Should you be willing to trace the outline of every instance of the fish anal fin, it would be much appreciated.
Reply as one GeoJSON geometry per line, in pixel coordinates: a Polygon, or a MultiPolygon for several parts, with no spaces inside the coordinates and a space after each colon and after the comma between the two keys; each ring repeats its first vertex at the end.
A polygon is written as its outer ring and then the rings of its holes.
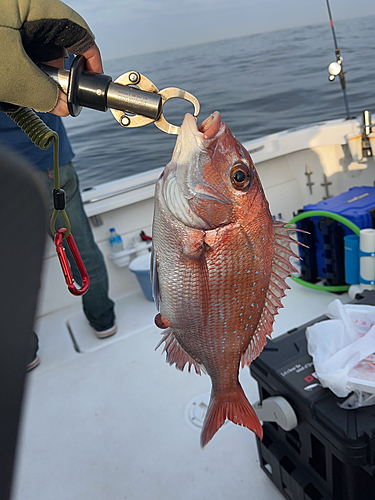
{"type": "Polygon", "coordinates": [[[227,419],[238,425],[246,427],[254,432],[261,440],[263,436],[263,430],[259,420],[254,410],[244,394],[242,387],[238,383],[236,391],[230,394],[221,394],[213,392],[211,398],[204,422],[201,434],[201,445],[202,449],[206,445],[225,422],[227,419]]]}
{"type": "Polygon", "coordinates": [[[167,363],[171,366],[175,363],[177,369],[183,371],[187,363],[188,365],[188,371],[190,372],[192,366],[199,376],[203,370],[199,364],[182,348],[175,336],[172,329],[168,328],[165,332],[161,340],[154,350],[156,350],[160,347],[163,342],[165,343],[163,351],[167,352],[166,353],[166,359],[167,363]]]}

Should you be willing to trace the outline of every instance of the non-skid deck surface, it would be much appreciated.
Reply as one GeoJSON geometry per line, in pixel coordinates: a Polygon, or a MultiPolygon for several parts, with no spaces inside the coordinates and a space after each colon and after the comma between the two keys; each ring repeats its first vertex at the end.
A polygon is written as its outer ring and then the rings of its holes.
{"type": "MultiPolygon", "coordinates": [[[[152,324],[156,308],[139,293],[116,300],[119,333],[110,339],[98,341],[87,326],[79,309],[43,318],[36,327],[40,338],[41,365],[30,374],[19,451],[19,461],[12,500],[163,500],[280,499],[284,498],[259,467],[255,438],[251,431],[228,422],[202,451],[199,444],[199,430],[187,420],[189,403],[197,396],[210,391],[210,381],[208,376],[182,373],[166,364],[163,354],[153,351],[160,338],[160,331],[152,324]],[[72,344],[71,333],[80,349],[78,353],[72,344]]],[[[284,300],[286,307],[278,319],[281,329],[289,329],[323,313],[334,296],[305,289],[295,284],[289,298],[284,300]],[[304,303],[305,314],[300,309],[304,303]]],[[[245,368],[241,374],[241,381],[250,401],[255,402],[258,398],[256,383],[245,368]]]]}

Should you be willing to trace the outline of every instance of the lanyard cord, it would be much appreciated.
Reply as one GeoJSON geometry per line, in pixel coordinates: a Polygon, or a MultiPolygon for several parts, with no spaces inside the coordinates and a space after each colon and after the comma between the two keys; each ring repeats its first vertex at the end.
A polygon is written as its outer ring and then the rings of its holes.
{"type": "Polygon", "coordinates": [[[60,189],[59,184],[60,184],[59,177],[59,138],[57,133],[50,131],[53,133],[54,143],[54,181],[55,187],[53,191],[54,211],[51,218],[50,225],[51,234],[56,235],[55,223],[57,216],[60,210],[63,217],[64,221],[66,225],[66,231],[63,237],[65,239],[68,237],[71,231],[70,221],[65,210],[65,194],[64,190],[60,189]]]}
{"type": "Polygon", "coordinates": [[[80,296],[86,293],[89,287],[89,278],[82,260],[71,233],[71,226],[65,210],[65,192],[59,186],[59,138],[57,133],[49,128],[30,108],[21,108],[14,112],[6,112],[7,116],[13,120],[25,133],[36,146],[43,150],[47,149],[54,142],[53,156],[54,170],[54,184],[53,197],[54,211],[51,218],[50,225],[50,229],[54,239],[57,253],[62,269],[68,289],[74,296],[80,296]],[[81,277],[82,283],[81,289],[75,286],[71,268],[68,261],[65,249],[62,243],[62,239],[66,239],[66,243],[69,247],[81,277]],[[55,226],[56,219],[60,211],[66,224],[66,228],[62,228],[56,231],[55,226]]]}
{"type": "Polygon", "coordinates": [[[13,120],[25,133],[36,146],[43,150],[48,149],[53,141],[54,145],[53,157],[54,167],[54,182],[55,188],[53,191],[54,211],[51,218],[50,224],[50,228],[52,235],[56,235],[55,222],[59,211],[60,211],[66,225],[66,231],[63,237],[65,239],[69,236],[71,229],[69,220],[65,210],[65,192],[59,186],[59,138],[57,133],[49,128],[40,117],[37,116],[34,111],[29,108],[22,107],[14,112],[6,112],[7,116],[13,120]]]}

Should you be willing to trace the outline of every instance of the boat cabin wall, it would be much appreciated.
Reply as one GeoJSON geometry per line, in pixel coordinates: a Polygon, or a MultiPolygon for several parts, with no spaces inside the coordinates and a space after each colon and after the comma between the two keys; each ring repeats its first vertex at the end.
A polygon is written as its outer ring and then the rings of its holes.
{"type": "Polygon", "coordinates": [[[355,186],[373,186],[375,179],[375,166],[374,157],[370,157],[360,162],[353,162],[348,149],[347,145],[331,145],[298,151],[255,164],[267,197],[272,215],[279,219],[289,221],[297,211],[307,204],[314,204],[326,198],[328,191],[329,196],[335,196],[355,186]],[[310,178],[306,175],[306,165],[311,173],[310,178]],[[310,190],[309,182],[313,183],[310,190]]]}
{"type": "Polygon", "coordinates": [[[287,221],[293,217],[293,213],[301,209],[307,204],[317,203],[328,196],[335,196],[355,186],[373,186],[375,179],[375,150],[373,156],[362,157],[361,124],[359,118],[350,120],[335,120],[298,128],[277,133],[247,142],[243,145],[249,150],[262,182],[272,215],[279,219],[287,221]],[[360,141],[358,150],[353,149],[352,140],[353,136],[360,141]]]}

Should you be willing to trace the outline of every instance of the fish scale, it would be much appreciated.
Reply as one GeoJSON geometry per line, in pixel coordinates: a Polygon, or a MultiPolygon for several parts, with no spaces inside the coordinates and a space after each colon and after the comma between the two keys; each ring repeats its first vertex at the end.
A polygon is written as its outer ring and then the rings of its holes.
{"type": "Polygon", "coordinates": [[[291,239],[283,223],[274,223],[258,176],[248,152],[233,136],[217,112],[198,127],[192,115],[185,116],[171,161],[166,167],[156,186],[153,228],[152,273],[154,296],[160,312],[155,319],[156,325],[165,330],[159,346],[163,343],[168,362],[182,371],[187,364],[189,372],[193,366],[197,373],[206,372],[212,380],[212,392],[201,435],[201,445],[205,446],[227,419],[249,428],[262,438],[262,427],[238,380],[239,367],[247,365],[259,355],[272,331],[272,325],[287,287],[285,279],[294,269],[289,260],[291,239]]]}

